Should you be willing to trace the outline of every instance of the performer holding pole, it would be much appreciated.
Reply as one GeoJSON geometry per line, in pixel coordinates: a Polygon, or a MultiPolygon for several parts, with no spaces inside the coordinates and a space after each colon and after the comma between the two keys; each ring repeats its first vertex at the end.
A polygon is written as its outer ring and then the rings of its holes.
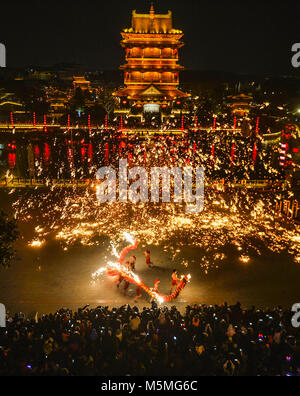
{"type": "Polygon", "coordinates": [[[153,263],[151,261],[151,253],[149,249],[148,249],[146,250],[145,251],[146,263],[149,268],[153,268],[153,263]]]}
{"type": "MultiPolygon", "coordinates": [[[[160,279],[156,279],[154,283],[154,288],[150,290],[157,293],[159,293],[160,279]]],[[[152,297],[150,301],[151,304],[154,300],[155,302],[155,297],[152,297]]]]}
{"type": "Polygon", "coordinates": [[[140,288],[141,287],[137,287],[136,292],[136,297],[134,298],[134,302],[137,303],[138,303],[139,300],[142,296],[142,292],[140,288]]]}
{"type": "MultiPolygon", "coordinates": [[[[117,288],[119,288],[121,284],[124,279],[124,278],[120,273],[118,279],[117,284],[117,288]]],[[[126,270],[129,270],[129,261],[126,261],[126,262],[124,266],[126,270]]]]}
{"type": "MultiPolygon", "coordinates": [[[[122,276],[122,280],[124,280],[125,281],[123,291],[125,296],[126,296],[128,289],[130,285],[130,282],[124,278],[122,276]]],[[[125,269],[128,271],[132,270],[131,269],[130,261],[126,261],[125,265],[125,269]]]]}
{"type": "Polygon", "coordinates": [[[160,279],[156,279],[154,283],[154,289],[153,290],[158,293],[159,293],[160,279]]]}
{"type": "Polygon", "coordinates": [[[179,282],[178,273],[176,269],[174,269],[172,275],[171,274],[172,280],[172,285],[170,290],[170,294],[174,293],[173,292],[173,288],[178,286],[179,282]]]}
{"type": "Polygon", "coordinates": [[[130,257],[129,262],[129,269],[131,272],[135,272],[136,260],[136,255],[135,257],[134,255],[130,257]]]}

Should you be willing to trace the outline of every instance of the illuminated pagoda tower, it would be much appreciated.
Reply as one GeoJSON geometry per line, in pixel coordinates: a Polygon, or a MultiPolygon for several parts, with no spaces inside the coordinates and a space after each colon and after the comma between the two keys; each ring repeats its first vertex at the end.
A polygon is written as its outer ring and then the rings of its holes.
{"type": "Polygon", "coordinates": [[[132,27],[128,29],[124,29],[122,33],[122,45],[125,49],[126,55],[126,64],[120,67],[124,72],[124,82],[126,88],[121,89],[114,94],[120,100],[120,105],[116,113],[126,113],[132,116],[150,113],[161,113],[163,117],[175,112],[183,112],[179,108],[185,98],[189,97],[189,95],[179,90],[179,72],[184,69],[179,63],[179,49],[184,45],[181,39],[183,36],[183,32],[173,28],[172,13],[170,10],[167,14],[156,14],[152,3],[149,14],[139,14],[134,10],[132,14],[132,27]]]}

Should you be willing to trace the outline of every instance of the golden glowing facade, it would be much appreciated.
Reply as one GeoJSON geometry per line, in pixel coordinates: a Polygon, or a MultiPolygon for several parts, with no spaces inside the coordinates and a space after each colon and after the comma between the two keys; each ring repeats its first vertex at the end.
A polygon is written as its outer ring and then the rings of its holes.
{"type": "Polygon", "coordinates": [[[86,80],[87,79],[83,76],[74,76],[73,79],[73,83],[74,89],[81,88],[83,90],[89,90],[90,88],[90,81],[86,80]]]}
{"type": "Polygon", "coordinates": [[[133,11],[132,18],[132,27],[129,29],[124,29],[122,33],[122,44],[126,53],[126,62],[121,68],[124,72],[124,83],[127,86],[114,94],[124,101],[128,100],[132,106],[141,107],[147,105],[158,105],[163,109],[169,107],[172,102],[180,100],[190,95],[178,90],[179,80],[179,72],[184,69],[179,64],[179,49],[184,45],[181,40],[184,33],[180,30],[173,29],[172,12],[170,11],[166,14],[156,14],[152,5],[149,14],[139,14],[133,11]]]}
{"type": "Polygon", "coordinates": [[[239,116],[242,117],[247,116],[250,112],[252,107],[251,102],[253,101],[253,97],[251,95],[239,94],[239,95],[230,97],[232,103],[231,104],[232,112],[235,116],[239,116]]]}

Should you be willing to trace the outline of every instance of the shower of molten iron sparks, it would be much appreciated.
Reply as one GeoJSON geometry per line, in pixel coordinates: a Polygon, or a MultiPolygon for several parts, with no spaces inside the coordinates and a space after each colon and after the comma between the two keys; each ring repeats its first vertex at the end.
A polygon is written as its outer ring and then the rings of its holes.
{"type": "MultiPolygon", "coordinates": [[[[190,263],[199,264],[205,273],[214,268],[219,268],[226,257],[225,245],[237,249],[239,257],[251,257],[263,254],[267,251],[277,254],[287,250],[296,263],[300,255],[300,227],[284,221],[274,210],[274,194],[268,197],[265,193],[253,199],[249,191],[232,191],[226,196],[222,195],[223,187],[215,186],[213,190],[206,189],[204,211],[196,215],[186,215],[185,205],[173,204],[156,205],[141,203],[135,204],[109,203],[101,205],[97,202],[95,189],[69,190],[62,190],[51,187],[49,192],[38,191],[38,200],[35,192],[19,195],[17,190],[13,189],[9,192],[15,200],[14,206],[18,220],[30,223],[34,220],[36,228],[34,239],[48,240],[55,237],[66,251],[69,246],[79,243],[85,246],[100,246],[99,238],[107,237],[115,244],[119,242],[122,232],[133,234],[146,245],[161,246],[163,250],[171,253],[173,261],[177,258],[186,266],[181,256],[185,246],[201,249],[201,259],[195,257],[190,263]]],[[[217,156],[211,164],[211,152],[206,152],[199,147],[193,154],[192,158],[187,158],[189,150],[184,154],[180,147],[184,142],[177,142],[170,148],[167,137],[157,140],[155,145],[149,142],[134,145],[133,166],[145,166],[148,171],[155,166],[176,166],[183,168],[189,159],[193,167],[204,166],[208,184],[214,185],[215,181],[214,177],[210,180],[211,165],[215,172],[222,169],[225,173],[224,178],[234,176],[235,169],[224,166],[224,158],[217,156]],[[145,145],[148,149],[145,162],[145,145]]],[[[253,179],[253,160],[248,163],[235,155],[236,168],[243,173],[244,181],[253,179]]],[[[281,179],[280,172],[267,161],[263,161],[266,180],[281,179]]],[[[238,144],[252,157],[253,145],[242,141],[238,144]]],[[[90,179],[94,179],[98,167],[94,165],[89,168],[90,179]]],[[[44,173],[43,166],[41,162],[37,166],[37,178],[44,173]]],[[[221,143],[223,134],[215,136],[214,144],[221,143]]],[[[63,165],[59,170],[59,175],[68,170],[63,165]]],[[[173,124],[168,122],[162,129],[166,130],[173,124]]],[[[99,145],[98,155],[100,159],[103,153],[99,145]]],[[[76,173],[83,176],[83,169],[79,168],[76,173]]],[[[258,156],[264,157],[267,153],[261,152],[258,156]]],[[[119,158],[115,157],[115,166],[119,158]]]]}
{"type": "MultiPolygon", "coordinates": [[[[129,204],[115,203],[113,207],[109,204],[102,205],[98,203],[93,192],[87,191],[83,193],[39,193],[44,199],[37,200],[33,195],[24,196],[14,205],[19,221],[32,223],[34,218],[40,223],[34,225],[36,237],[32,239],[45,243],[53,237],[59,241],[64,249],[77,243],[87,246],[98,246],[102,244],[99,238],[108,237],[115,244],[119,243],[121,234],[131,244],[134,239],[131,232],[145,245],[161,246],[162,250],[171,254],[172,261],[178,257],[182,264],[187,266],[183,257],[179,258],[184,252],[185,246],[201,249],[201,255],[190,260],[190,264],[199,264],[205,273],[214,268],[218,268],[227,257],[227,253],[224,247],[229,246],[238,252],[240,257],[252,257],[263,254],[267,251],[277,254],[287,250],[295,262],[299,262],[300,250],[300,226],[291,222],[287,222],[274,211],[274,202],[265,195],[263,199],[252,199],[248,194],[240,195],[233,193],[229,198],[218,195],[218,199],[211,193],[207,192],[205,209],[202,213],[193,215],[186,215],[184,205],[170,204],[155,205],[142,203],[136,204],[129,204]]],[[[113,255],[118,257],[116,250],[113,255]]]]}
{"type": "Polygon", "coordinates": [[[135,240],[133,236],[126,232],[124,232],[123,235],[126,241],[127,241],[133,245],[135,242],[135,240]]]}

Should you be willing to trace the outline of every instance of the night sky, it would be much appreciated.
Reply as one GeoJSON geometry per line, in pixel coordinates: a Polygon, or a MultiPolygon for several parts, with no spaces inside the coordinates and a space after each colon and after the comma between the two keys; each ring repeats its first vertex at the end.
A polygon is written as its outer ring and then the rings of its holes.
{"type": "MultiPolygon", "coordinates": [[[[174,27],[185,31],[185,46],[181,51],[181,63],[188,69],[223,71],[243,73],[283,74],[300,73],[300,69],[292,69],[291,64],[291,48],[293,43],[300,42],[300,1],[283,0],[279,3],[274,1],[244,0],[237,1],[233,0],[222,1],[206,0],[158,0],[154,2],[157,11],[165,12],[169,9],[173,11],[174,27]]],[[[117,69],[125,57],[120,44],[120,30],[131,25],[131,11],[135,9],[140,12],[149,11],[150,0],[105,0],[76,2],[67,0],[39,1],[9,1],[1,2],[0,41],[7,45],[7,66],[12,67],[22,67],[30,65],[46,66],[64,62],[79,63],[95,69],[117,69]]]]}

